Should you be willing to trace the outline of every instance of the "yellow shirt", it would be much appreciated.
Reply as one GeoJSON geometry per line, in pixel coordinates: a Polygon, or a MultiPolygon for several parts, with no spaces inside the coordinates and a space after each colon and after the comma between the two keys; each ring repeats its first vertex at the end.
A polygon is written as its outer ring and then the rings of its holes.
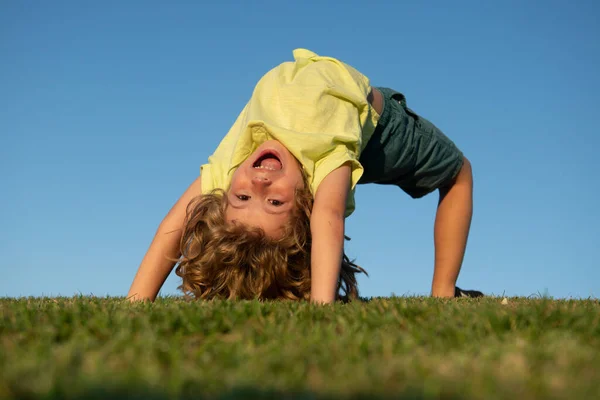
{"type": "Polygon", "coordinates": [[[297,49],[293,53],[295,62],[286,62],[276,67],[263,76],[257,84],[250,100],[216,150],[201,168],[202,192],[207,193],[216,188],[227,190],[237,167],[254,152],[259,145],[268,140],[275,139],[287,148],[304,167],[312,193],[315,194],[319,185],[328,174],[345,163],[351,162],[351,191],[348,195],[346,216],[350,215],[355,209],[354,196],[355,186],[364,171],[358,160],[360,154],[374,130],[379,116],[368,102],[367,97],[371,89],[368,78],[350,66],[334,58],[319,56],[309,50],[297,49]]]}

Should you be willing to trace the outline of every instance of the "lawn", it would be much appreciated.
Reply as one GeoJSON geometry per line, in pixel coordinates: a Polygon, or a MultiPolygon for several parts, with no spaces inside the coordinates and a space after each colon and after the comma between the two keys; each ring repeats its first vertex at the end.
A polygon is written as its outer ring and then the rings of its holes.
{"type": "Polygon", "coordinates": [[[44,298],[0,299],[0,398],[15,399],[110,399],[114,398],[163,399],[188,398],[225,399],[248,398],[291,399],[381,398],[420,399],[592,399],[600,395],[600,301],[510,298],[504,305],[501,298],[442,300],[416,297],[381,298],[331,306],[317,306],[300,302],[187,302],[177,298],[163,298],[152,304],[129,304],[122,298],[75,297],[71,298],[44,298]]]}

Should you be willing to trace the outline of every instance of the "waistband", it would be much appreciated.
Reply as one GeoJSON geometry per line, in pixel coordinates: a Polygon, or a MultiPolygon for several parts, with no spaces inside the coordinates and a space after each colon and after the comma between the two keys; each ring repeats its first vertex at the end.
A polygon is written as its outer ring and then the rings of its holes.
{"type": "Polygon", "coordinates": [[[392,89],[383,87],[374,87],[382,94],[383,108],[382,113],[379,118],[378,123],[378,127],[387,125],[390,120],[392,112],[391,108],[392,106],[391,102],[394,101],[393,96],[396,95],[404,96],[401,93],[397,92],[392,89]]]}

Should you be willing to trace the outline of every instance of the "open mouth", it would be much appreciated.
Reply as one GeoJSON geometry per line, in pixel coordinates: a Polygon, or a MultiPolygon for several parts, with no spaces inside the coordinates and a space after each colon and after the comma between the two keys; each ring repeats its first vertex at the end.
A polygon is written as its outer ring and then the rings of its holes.
{"type": "Polygon", "coordinates": [[[283,167],[282,163],[279,157],[271,150],[266,150],[261,154],[253,164],[253,168],[258,169],[262,169],[270,171],[280,171],[283,167]]]}

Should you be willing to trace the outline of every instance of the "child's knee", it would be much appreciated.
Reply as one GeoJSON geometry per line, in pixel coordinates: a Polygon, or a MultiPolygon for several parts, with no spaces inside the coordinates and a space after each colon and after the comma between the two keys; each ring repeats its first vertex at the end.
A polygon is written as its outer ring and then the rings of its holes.
{"type": "Polygon", "coordinates": [[[463,178],[467,178],[472,181],[472,167],[471,163],[468,158],[463,156],[463,164],[460,170],[458,176],[463,175],[463,178]]]}
{"type": "Polygon", "coordinates": [[[467,158],[463,156],[463,164],[453,182],[452,186],[457,185],[467,188],[472,191],[473,182],[473,178],[472,167],[471,162],[467,158]]]}
{"type": "Polygon", "coordinates": [[[463,162],[461,167],[456,175],[452,181],[445,185],[439,188],[440,194],[443,196],[453,187],[457,186],[455,185],[472,188],[473,183],[472,166],[470,162],[467,158],[463,156],[463,162]]]}

